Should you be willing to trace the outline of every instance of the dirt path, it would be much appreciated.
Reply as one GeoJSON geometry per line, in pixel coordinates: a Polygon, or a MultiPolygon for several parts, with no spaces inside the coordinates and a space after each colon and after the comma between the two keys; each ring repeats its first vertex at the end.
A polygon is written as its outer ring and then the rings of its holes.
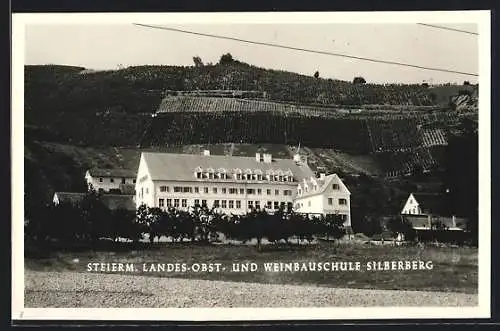
{"type": "Polygon", "coordinates": [[[477,295],[454,293],[351,289],[329,288],[309,286],[280,285],[180,279],[110,274],[99,274],[68,272],[43,272],[26,270],[25,281],[25,306],[33,308],[38,307],[61,307],[114,308],[135,307],[139,308],[156,307],[315,307],[419,306],[476,306],[478,301],[477,295]]]}

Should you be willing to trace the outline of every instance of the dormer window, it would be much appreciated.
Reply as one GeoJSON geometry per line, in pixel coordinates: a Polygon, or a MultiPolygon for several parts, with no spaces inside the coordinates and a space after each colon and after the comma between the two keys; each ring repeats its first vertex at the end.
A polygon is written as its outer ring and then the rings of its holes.
{"type": "Polygon", "coordinates": [[[198,167],[196,168],[194,173],[196,178],[199,179],[203,178],[202,177],[202,171],[201,167],[198,167]]]}
{"type": "Polygon", "coordinates": [[[314,191],[317,191],[317,185],[314,185],[313,188],[314,191]]]}

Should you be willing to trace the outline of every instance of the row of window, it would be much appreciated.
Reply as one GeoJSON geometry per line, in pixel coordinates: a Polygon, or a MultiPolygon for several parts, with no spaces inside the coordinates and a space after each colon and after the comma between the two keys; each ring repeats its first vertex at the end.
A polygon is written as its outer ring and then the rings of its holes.
{"type": "MultiPolygon", "coordinates": [[[[227,209],[241,209],[242,207],[241,200],[214,200],[212,207],[216,208],[227,209]]],[[[187,199],[166,199],[160,198],[158,201],[158,205],[160,208],[167,207],[181,207],[185,208],[188,206],[187,199]]],[[[271,209],[277,209],[286,207],[291,208],[292,204],[291,202],[267,201],[264,208],[271,209]]],[[[248,201],[246,206],[250,209],[254,208],[259,209],[261,208],[261,201],[255,200],[257,201],[248,201]]],[[[207,200],[199,199],[194,199],[194,206],[207,206],[207,200]]]]}
{"type": "MultiPolygon", "coordinates": [[[[343,198],[339,198],[338,200],[338,204],[341,205],[347,205],[347,199],[343,198]]],[[[333,205],[333,198],[328,198],[328,205],[333,205]]],[[[303,204],[301,203],[297,203],[296,206],[297,209],[303,207],[303,204]]],[[[311,200],[310,200],[308,201],[307,202],[309,208],[311,205],[311,200]]]]}
{"type": "MultiPolygon", "coordinates": [[[[121,178],[121,183],[124,184],[126,183],[126,178],[121,178]]],[[[113,178],[109,178],[109,182],[111,183],[114,183],[115,181],[115,179],[113,178]]],[[[104,181],[104,180],[101,176],[99,179],[100,184],[101,183],[105,182],[104,181]]],[[[136,179],[133,179],[133,183],[135,184],[136,183],[136,179]]]]}
{"type": "MultiPolygon", "coordinates": [[[[262,195],[262,189],[246,189],[240,188],[238,191],[238,188],[225,188],[220,188],[221,194],[238,194],[245,195],[245,191],[247,195],[262,195]]],[[[197,194],[201,192],[199,187],[187,187],[173,186],[173,193],[193,193],[197,194]]],[[[165,192],[170,193],[170,186],[160,186],[159,189],[160,192],[165,192]]],[[[292,196],[292,190],[283,190],[283,196],[292,196]]],[[[213,187],[211,191],[213,194],[217,194],[219,192],[219,188],[213,187]]],[[[203,193],[208,194],[209,192],[209,187],[203,187],[203,193]]],[[[270,189],[266,189],[266,194],[271,195],[273,190],[270,189]]],[[[280,194],[280,190],[276,189],[273,191],[276,196],[280,194]]]]}
{"type": "MultiPolygon", "coordinates": [[[[261,174],[249,173],[248,174],[244,173],[236,173],[232,175],[232,179],[239,180],[249,180],[264,181],[262,180],[281,182],[294,182],[293,174],[269,174],[265,175],[261,174]]],[[[224,172],[220,173],[208,172],[195,172],[195,177],[198,179],[222,179],[226,180],[231,178],[231,176],[224,172]]]]}

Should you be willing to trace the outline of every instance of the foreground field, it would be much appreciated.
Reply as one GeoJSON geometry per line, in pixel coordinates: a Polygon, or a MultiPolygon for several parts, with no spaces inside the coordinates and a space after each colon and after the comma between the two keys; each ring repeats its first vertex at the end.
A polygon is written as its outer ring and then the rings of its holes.
{"type": "Polygon", "coordinates": [[[173,307],[177,308],[198,307],[324,307],[415,306],[439,306],[460,307],[477,305],[477,295],[455,293],[373,290],[323,288],[310,286],[278,285],[197,280],[171,279],[111,274],[104,275],[69,272],[64,273],[52,272],[38,272],[28,271],[25,278],[25,307],[36,308],[52,307],[119,308],[158,308],[173,307]]]}
{"type": "Polygon", "coordinates": [[[88,263],[133,263],[138,267],[133,276],[147,276],[151,278],[182,278],[272,284],[301,285],[311,285],[323,287],[420,291],[456,292],[476,294],[478,285],[477,249],[464,247],[460,248],[374,246],[363,244],[322,243],[311,246],[275,248],[271,245],[266,246],[263,252],[257,252],[255,247],[244,245],[218,245],[204,246],[186,243],[162,243],[133,250],[129,247],[123,247],[114,251],[87,251],[50,253],[43,257],[25,259],[25,270],[51,272],[80,272],[89,273],[87,269],[88,263]],[[360,262],[362,268],[358,271],[327,271],[271,272],[263,268],[264,263],[275,262],[336,262],[349,261],[360,262]],[[143,271],[143,263],[152,264],[185,263],[189,265],[195,263],[219,263],[226,269],[219,272],[189,272],[160,270],[156,272],[143,271]],[[368,270],[363,266],[372,261],[415,261],[432,261],[432,270],[368,270]],[[231,270],[233,263],[255,263],[260,267],[254,272],[235,272],[231,270]]]}

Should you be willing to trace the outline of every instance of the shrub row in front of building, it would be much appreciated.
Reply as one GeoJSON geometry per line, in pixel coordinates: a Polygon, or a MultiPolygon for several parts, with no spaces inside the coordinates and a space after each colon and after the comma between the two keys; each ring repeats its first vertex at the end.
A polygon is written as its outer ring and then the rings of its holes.
{"type": "Polygon", "coordinates": [[[40,208],[29,215],[25,227],[25,234],[28,240],[36,242],[58,241],[70,245],[76,242],[94,242],[105,239],[116,241],[122,239],[137,242],[147,237],[152,242],[164,236],[172,241],[183,241],[210,242],[221,238],[238,240],[243,242],[256,240],[259,248],[263,238],[276,243],[282,240],[288,242],[293,238],[310,241],[317,237],[341,238],[346,232],[342,219],[334,215],[323,217],[308,217],[283,209],[270,213],[265,210],[255,210],[245,215],[230,215],[220,214],[206,207],[195,206],[188,211],[183,211],[172,208],[165,210],[158,208],[149,208],[144,205],[139,206],[136,212],[122,209],[110,210],[103,205],[97,194],[89,193],[83,200],[77,203],[62,202],[58,205],[50,205],[40,208]]]}

